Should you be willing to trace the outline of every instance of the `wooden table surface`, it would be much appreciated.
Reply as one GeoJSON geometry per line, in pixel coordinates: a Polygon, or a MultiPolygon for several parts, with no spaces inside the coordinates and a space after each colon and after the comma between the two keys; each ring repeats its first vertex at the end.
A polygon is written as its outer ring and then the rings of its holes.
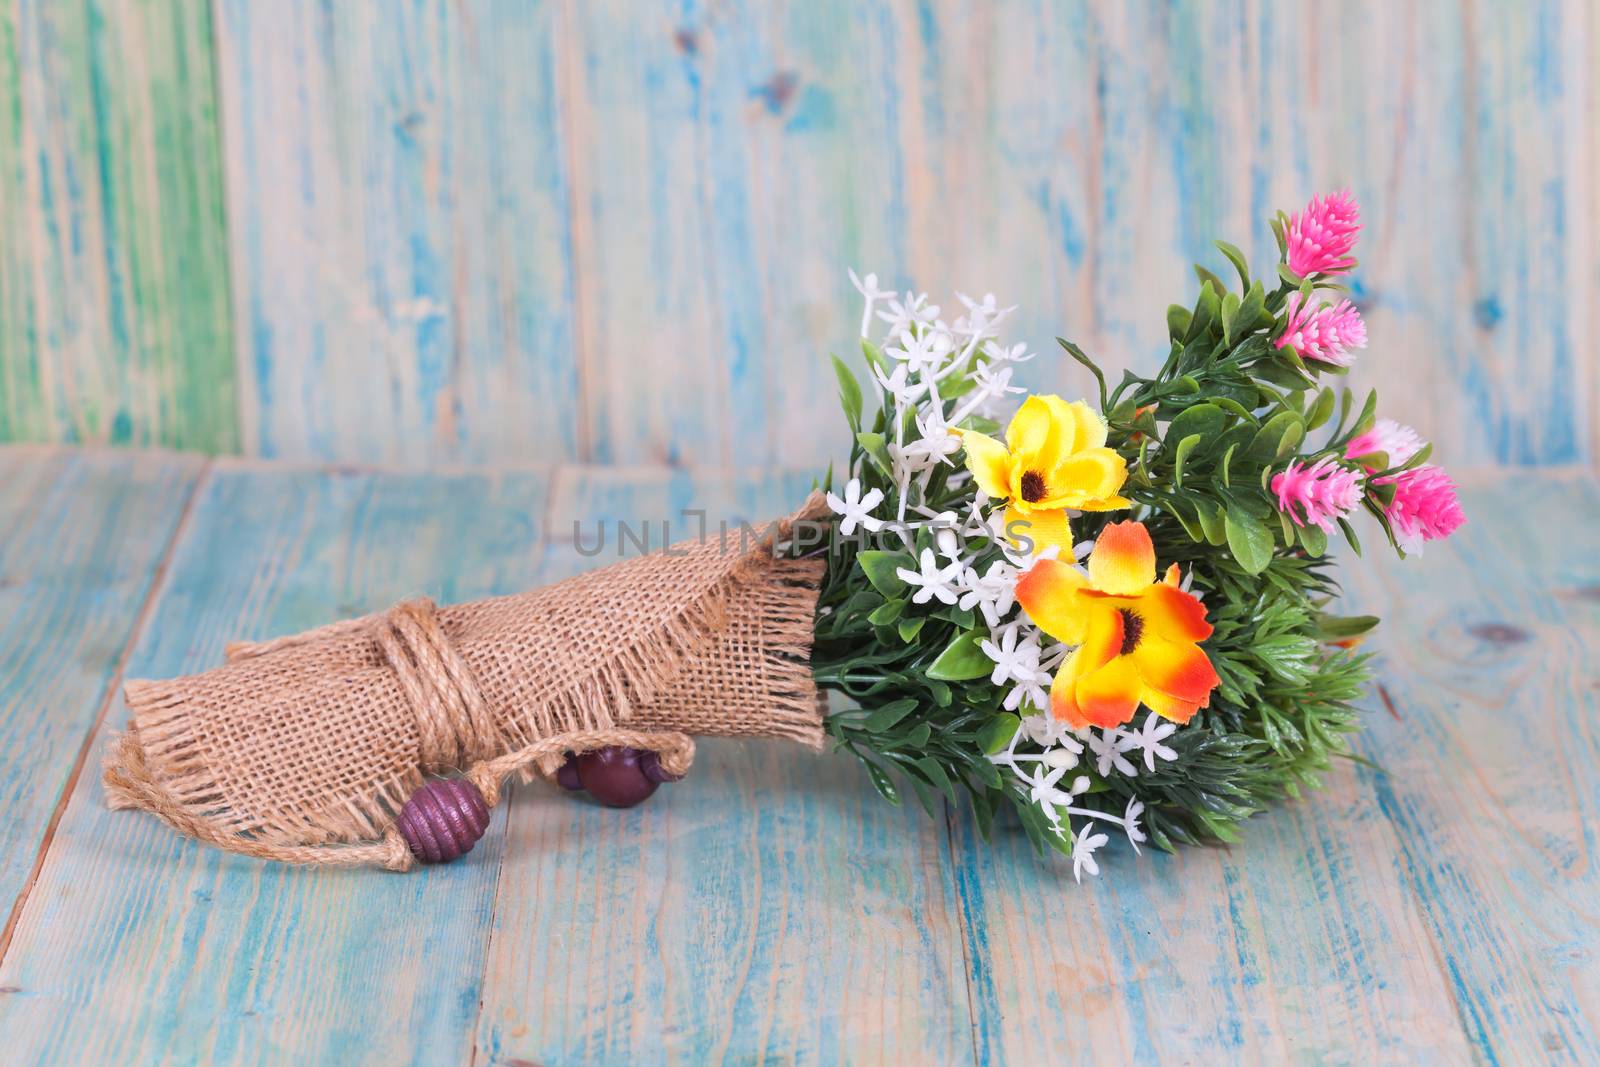
{"type": "Polygon", "coordinates": [[[423,592],[445,601],[510,591],[595,564],[571,545],[573,520],[672,518],[683,506],[752,519],[782,512],[809,486],[809,473],[724,475],[589,468],[413,474],[22,447],[0,453],[0,916],[0,1063],[565,1063],[866,1062],[1600,1062],[1600,745],[1594,719],[1600,685],[1600,485],[1584,471],[1492,472],[1466,478],[1467,528],[1403,566],[1381,553],[1346,570],[1351,601],[1387,619],[1375,642],[1380,683],[1357,751],[1381,766],[1336,765],[1321,793],[1250,821],[1238,846],[1149,855],[1109,848],[1102,879],[1074,886],[1068,864],[1035,858],[1018,832],[981,845],[968,818],[887,806],[848,760],[775,744],[705,743],[691,777],[635,810],[613,811],[520,786],[467,862],[410,873],[291,870],[200,848],[142,814],[106,811],[96,768],[108,737],[125,719],[120,680],[198,671],[219,662],[225,640],[285,633],[423,592]]]}

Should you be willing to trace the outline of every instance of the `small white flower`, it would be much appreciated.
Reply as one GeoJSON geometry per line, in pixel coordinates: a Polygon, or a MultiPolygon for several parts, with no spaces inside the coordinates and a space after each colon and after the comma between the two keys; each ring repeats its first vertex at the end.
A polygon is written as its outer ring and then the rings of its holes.
{"type": "Polygon", "coordinates": [[[994,344],[990,342],[984,345],[983,351],[991,359],[998,362],[1015,364],[1030,361],[1036,357],[1038,353],[1026,353],[1026,344],[1019,344],[1006,348],[994,344]]]}
{"type": "Polygon", "coordinates": [[[1036,744],[1046,748],[1058,746],[1078,754],[1083,751],[1082,743],[1066,723],[1047,714],[1034,714],[1023,717],[1019,731],[1036,744]]]}
{"type": "Polygon", "coordinates": [[[925,305],[926,293],[914,294],[908,291],[902,301],[888,296],[887,310],[878,312],[878,317],[889,324],[887,333],[890,338],[897,337],[914,324],[923,324],[930,323],[937,319],[940,309],[937,305],[925,305]]]}
{"type": "Polygon", "coordinates": [[[935,461],[950,463],[952,458],[962,447],[961,439],[953,433],[944,419],[942,411],[931,406],[916,416],[915,421],[919,435],[918,439],[906,445],[906,450],[935,461]]]}
{"type": "Polygon", "coordinates": [[[1139,852],[1138,844],[1147,841],[1147,837],[1140,827],[1138,821],[1144,810],[1145,806],[1142,801],[1131,797],[1123,816],[1123,829],[1136,854],[1139,852]]]}
{"type": "Polygon", "coordinates": [[[859,525],[871,532],[877,532],[883,527],[883,520],[871,516],[869,512],[885,499],[882,490],[873,488],[862,497],[860,479],[851,479],[844,488],[843,499],[831,492],[827,494],[826,500],[830,509],[842,516],[839,526],[839,533],[844,536],[850,536],[859,525]]]}
{"type": "Polygon", "coordinates": [[[973,567],[964,570],[962,583],[966,590],[957,605],[964,610],[978,609],[991,629],[995,629],[1015,605],[1015,588],[1018,576],[1016,569],[1002,560],[994,560],[981,577],[973,567]]]}
{"type": "Polygon", "coordinates": [[[1137,767],[1130,763],[1123,754],[1124,750],[1118,744],[1122,731],[1114,729],[1100,729],[1098,737],[1092,731],[1086,739],[1089,747],[1095,756],[1097,773],[1105,778],[1113,767],[1118,773],[1128,776],[1137,776],[1137,767]]]}
{"type": "Polygon", "coordinates": [[[1124,751],[1138,750],[1142,752],[1147,770],[1154,772],[1157,758],[1168,761],[1177,760],[1178,753],[1161,742],[1177,730],[1177,725],[1164,720],[1152,712],[1146,719],[1138,732],[1124,732],[1117,746],[1124,751]]]}
{"type": "Polygon", "coordinates": [[[955,566],[940,567],[931,548],[924,548],[919,557],[920,570],[897,568],[896,574],[908,584],[918,588],[911,601],[916,604],[924,604],[935,598],[947,605],[955,605],[958,599],[958,592],[951,584],[954,578],[955,566]]]}
{"type": "Polygon", "coordinates": [[[991,684],[999,686],[1011,680],[1022,682],[1032,682],[1037,679],[1040,648],[1036,639],[1030,636],[1019,643],[1018,636],[1019,627],[1014,625],[1002,628],[993,635],[996,640],[980,640],[980,648],[995,664],[991,676],[991,684]]]}
{"type": "Polygon", "coordinates": [[[1075,881],[1081,882],[1081,873],[1086,869],[1091,876],[1099,876],[1099,867],[1092,854],[1099,848],[1107,843],[1109,837],[1105,834],[1092,834],[1095,823],[1090,820],[1078,833],[1073,842],[1072,855],[1075,881]]]}
{"type": "Polygon", "coordinates": [[[1019,680],[1007,694],[1003,702],[1004,710],[1015,711],[1024,705],[1033,708],[1044,708],[1049,706],[1048,687],[1053,680],[1050,674],[1042,671],[1037,673],[1030,679],[1019,680]]]}
{"type": "Polygon", "coordinates": [[[871,320],[876,303],[891,294],[887,291],[879,289],[877,275],[869,272],[864,279],[857,276],[851,268],[848,272],[852,284],[863,297],[865,304],[860,329],[861,338],[868,337],[871,320]]]}
{"type": "Polygon", "coordinates": [[[901,333],[898,346],[885,349],[885,354],[904,363],[911,373],[920,375],[935,370],[942,365],[951,348],[949,336],[941,331],[924,331],[920,333],[907,330],[901,333]]]}
{"type": "Polygon", "coordinates": [[[886,377],[878,367],[873,367],[874,378],[883,389],[888,394],[901,406],[914,407],[928,392],[928,386],[919,380],[914,380],[905,363],[896,366],[892,372],[886,377]]]}

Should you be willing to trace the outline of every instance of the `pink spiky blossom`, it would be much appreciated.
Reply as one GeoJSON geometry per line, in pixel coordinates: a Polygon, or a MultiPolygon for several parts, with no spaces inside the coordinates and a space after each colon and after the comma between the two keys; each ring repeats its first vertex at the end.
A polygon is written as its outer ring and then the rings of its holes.
{"type": "Polygon", "coordinates": [[[1314,524],[1329,534],[1333,531],[1335,520],[1353,511],[1361,502],[1363,491],[1361,473],[1338,464],[1332,457],[1326,457],[1309,467],[1294,461],[1283,471],[1274,476],[1270,487],[1277,497],[1279,509],[1297,525],[1314,524]]]}
{"type": "Polygon", "coordinates": [[[1385,512],[1398,545],[1408,553],[1420,552],[1423,542],[1447,537],[1465,523],[1465,516],[1457,497],[1455,484],[1443,469],[1435,465],[1426,464],[1389,476],[1373,480],[1375,485],[1394,484],[1395,496],[1385,512]]]}
{"type": "Polygon", "coordinates": [[[1408,461],[1424,447],[1424,443],[1415,430],[1392,419],[1382,418],[1369,430],[1350,439],[1346,447],[1345,458],[1353,460],[1358,457],[1380,452],[1387,455],[1389,466],[1399,466],[1408,461]]]}
{"type": "Polygon", "coordinates": [[[1349,256],[1361,228],[1358,205],[1348,189],[1319,197],[1314,197],[1303,211],[1290,216],[1285,232],[1288,264],[1291,271],[1302,278],[1318,273],[1328,275],[1345,273],[1354,267],[1355,261],[1349,256]]]}
{"type": "Polygon", "coordinates": [[[1358,311],[1348,299],[1335,306],[1315,304],[1295,292],[1289,295],[1286,304],[1287,318],[1283,332],[1275,343],[1277,348],[1291,347],[1303,358],[1340,366],[1348,366],[1355,360],[1351,350],[1366,347],[1367,339],[1365,326],[1358,311]]]}

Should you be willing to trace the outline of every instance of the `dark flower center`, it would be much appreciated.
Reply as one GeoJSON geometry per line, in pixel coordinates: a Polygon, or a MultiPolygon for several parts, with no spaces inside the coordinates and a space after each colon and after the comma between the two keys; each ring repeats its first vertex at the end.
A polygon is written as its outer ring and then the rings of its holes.
{"type": "Polygon", "coordinates": [[[1043,475],[1035,471],[1027,471],[1022,476],[1020,486],[1021,497],[1025,502],[1033,503],[1043,499],[1046,494],[1046,483],[1043,475]]]}
{"type": "Polygon", "coordinates": [[[1123,639],[1118,655],[1127,655],[1136,649],[1141,639],[1144,626],[1144,621],[1142,617],[1130,609],[1118,609],[1123,621],[1123,639]]]}

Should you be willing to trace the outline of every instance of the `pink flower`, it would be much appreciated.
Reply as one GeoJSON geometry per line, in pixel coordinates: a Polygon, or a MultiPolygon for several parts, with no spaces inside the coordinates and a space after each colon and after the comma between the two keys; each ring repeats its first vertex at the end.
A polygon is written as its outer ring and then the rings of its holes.
{"type": "Polygon", "coordinates": [[[1315,273],[1338,274],[1349,271],[1356,263],[1349,256],[1361,228],[1358,206],[1348,189],[1321,197],[1313,197],[1305,210],[1290,217],[1286,229],[1287,257],[1290,271],[1303,278],[1315,273]]]}
{"type": "Polygon", "coordinates": [[[1465,523],[1465,517],[1456,495],[1456,486],[1443,469],[1433,465],[1425,464],[1397,474],[1373,480],[1375,485],[1392,484],[1396,487],[1394,499],[1385,512],[1398,544],[1405,552],[1420,552],[1423,542],[1447,537],[1465,523]]]}
{"type": "Polygon", "coordinates": [[[1278,349],[1289,345],[1303,358],[1341,366],[1349,366],[1354,359],[1351,349],[1365,348],[1367,341],[1365,325],[1355,307],[1346,299],[1336,306],[1316,305],[1302,299],[1300,292],[1290,293],[1286,303],[1287,318],[1284,330],[1275,343],[1278,349]]]}
{"type": "Polygon", "coordinates": [[[1379,452],[1387,454],[1389,466],[1400,466],[1420,451],[1424,443],[1414,429],[1390,419],[1378,419],[1372,429],[1354,437],[1348,442],[1345,455],[1348,460],[1379,452]]]}
{"type": "Polygon", "coordinates": [[[1297,525],[1314,524],[1329,534],[1333,531],[1335,520],[1352,511],[1360,504],[1363,493],[1361,473],[1338,464],[1332,457],[1325,457],[1310,467],[1294,462],[1271,480],[1271,490],[1277,495],[1279,509],[1297,525]]]}

